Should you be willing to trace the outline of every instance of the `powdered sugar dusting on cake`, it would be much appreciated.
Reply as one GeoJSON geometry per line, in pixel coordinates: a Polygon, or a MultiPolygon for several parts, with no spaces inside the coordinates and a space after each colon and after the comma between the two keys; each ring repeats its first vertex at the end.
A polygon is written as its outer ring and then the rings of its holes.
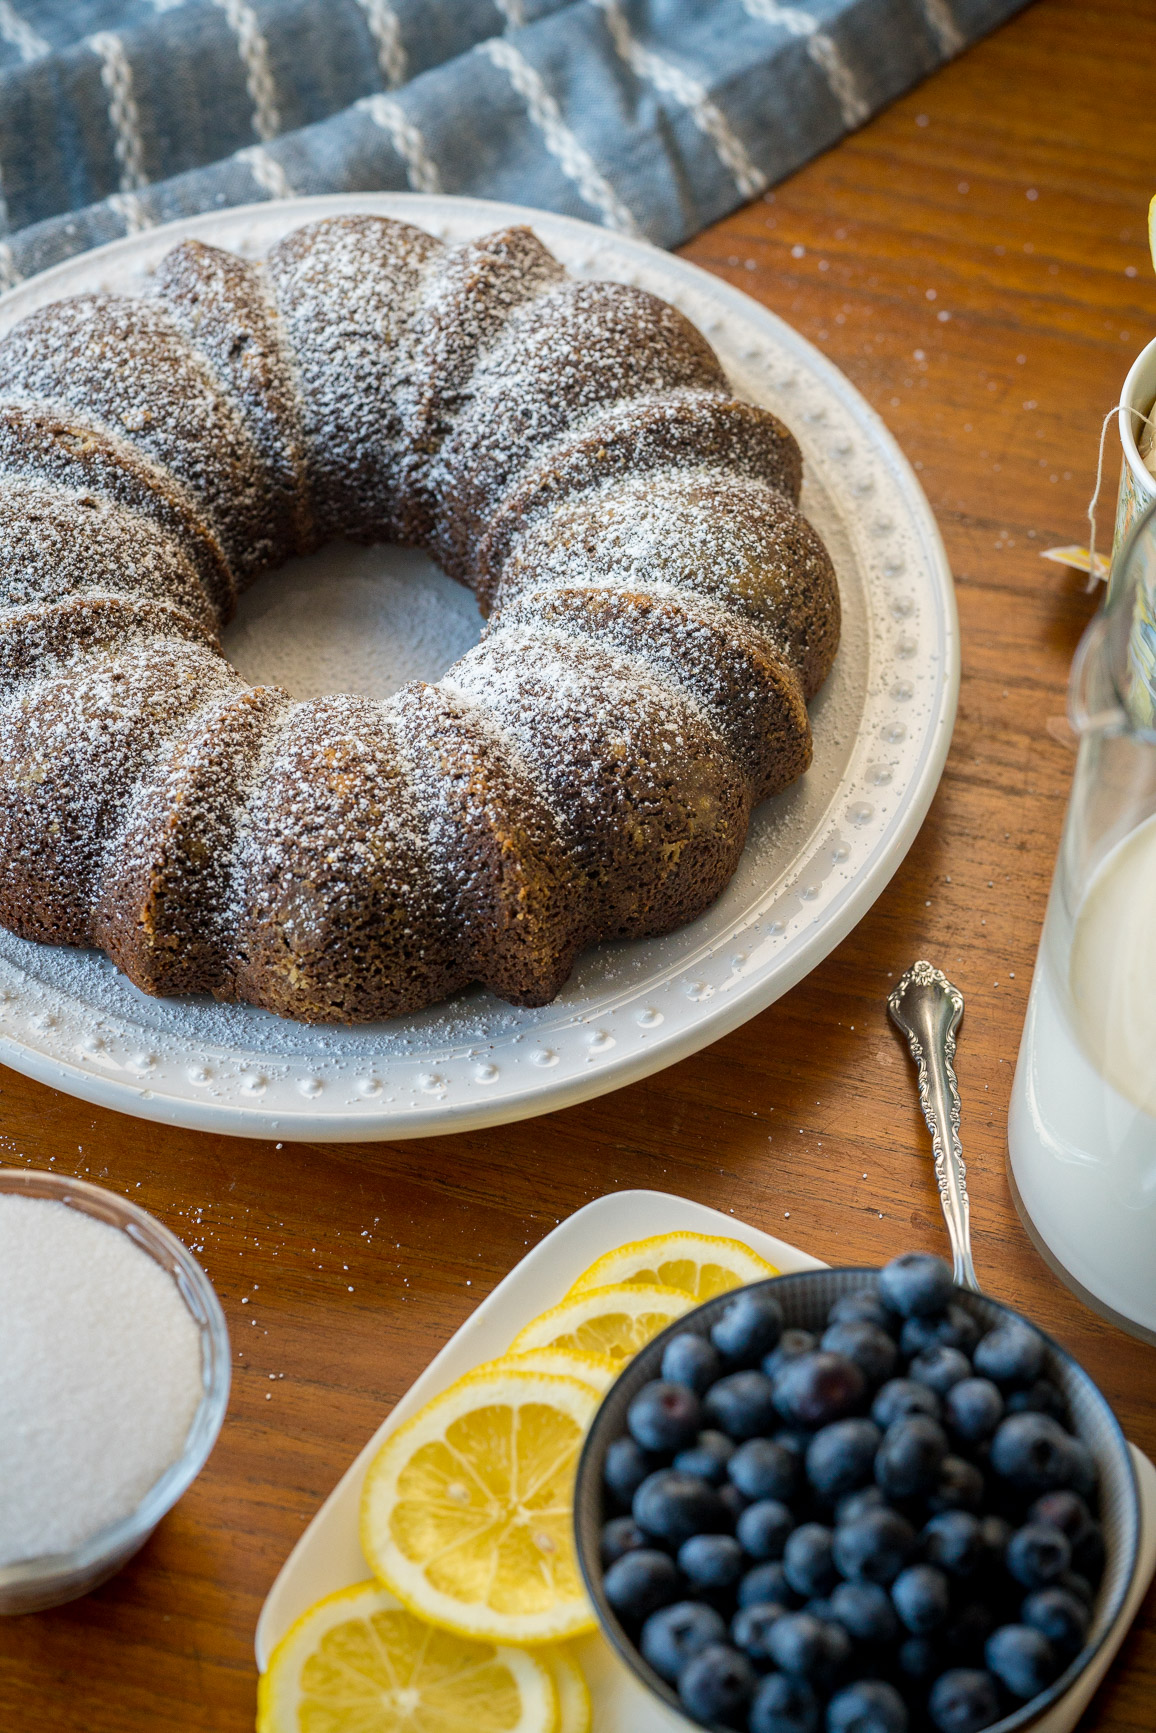
{"type": "Polygon", "coordinates": [[[681,314],[638,288],[569,280],[528,230],[512,230],[454,249],[405,224],[362,216],[330,219],[287,237],[262,269],[193,250],[160,272],[157,301],[91,295],[40,310],[0,343],[0,388],[20,392],[39,429],[0,439],[0,549],[12,545],[11,599],[44,614],[0,703],[0,769],[10,822],[0,853],[15,869],[0,919],[30,937],[101,943],[148,992],[211,991],[307,1020],[358,1021],[412,1012],[478,979],[515,1003],[544,1004],[560,989],[578,947],[598,938],[664,932],[701,912],[734,873],[753,802],[805,769],[811,745],[803,699],[823,680],[838,641],[838,598],[826,552],[797,510],[798,448],[773,415],[734,400],[711,348],[681,314]],[[238,583],[324,533],[421,544],[495,610],[487,635],[434,685],[410,684],[385,701],[345,694],[296,702],[274,688],[246,688],[205,633],[225,605],[208,601],[196,511],[217,529],[238,583]],[[39,393],[96,422],[93,436],[48,424],[39,393]],[[92,448],[100,462],[90,547],[84,538],[92,448]],[[80,440],[84,482],[63,458],[80,440]],[[115,358],[136,354],[140,383],[115,358]]]}

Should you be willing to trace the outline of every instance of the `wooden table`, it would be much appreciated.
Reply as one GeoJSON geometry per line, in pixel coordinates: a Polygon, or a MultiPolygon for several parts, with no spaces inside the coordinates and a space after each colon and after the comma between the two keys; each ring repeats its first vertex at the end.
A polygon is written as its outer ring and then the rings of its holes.
{"type": "MultiPolygon", "coordinates": [[[[1068,662],[1095,603],[1080,578],[1038,558],[1041,547],[1082,539],[1101,419],[1156,322],[1156,292],[1145,240],[1146,202],[1156,186],[1152,0],[1043,0],[793,179],[696,239],[685,253],[783,314],[845,369],[890,425],[923,477],[956,573],[963,637],[963,686],[955,738],[942,786],[911,854],[866,920],[807,981],[744,1028],[669,1071],[589,1105],[506,1128],[399,1145],[281,1146],[168,1130],[91,1108],[6,1071],[0,1081],[0,1157],[92,1178],[132,1196],[197,1245],[226,1309],[237,1355],[230,1416],[206,1472],[125,1573],[81,1603],[0,1626],[0,1726],[8,1733],[239,1733],[253,1724],[253,1631],[261,1601],[289,1549],[356,1450],[444,1340],[517,1259],[562,1217],[607,1190],[656,1185],[725,1209],[834,1261],[879,1263],[905,1246],[945,1246],[908,1060],[884,1017],[888,983],[918,954],[940,962],[968,999],[959,1060],[980,1277],[1055,1333],[1097,1376],[1133,1440],[1156,1454],[1156,1355],[1100,1322],[1053,1279],[1029,1245],[1010,1201],[1004,1163],[1009,1088],[1073,760],[1048,723],[1062,715],[1068,662]]],[[[1112,1730],[1156,1726],[1156,1608],[1151,1599],[1085,1725],[1112,1730]]],[[[1118,457],[1113,446],[1104,526],[1110,526],[1118,457]]]]}

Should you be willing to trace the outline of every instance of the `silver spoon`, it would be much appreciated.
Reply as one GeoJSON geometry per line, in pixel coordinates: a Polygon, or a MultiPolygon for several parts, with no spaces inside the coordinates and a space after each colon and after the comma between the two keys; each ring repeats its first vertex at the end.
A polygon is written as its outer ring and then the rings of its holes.
{"type": "Polygon", "coordinates": [[[917,1067],[920,1103],[931,1134],[936,1175],[942,1208],[952,1248],[955,1284],[980,1293],[972,1259],[966,1174],[959,1133],[961,1104],[953,1062],[956,1046],[955,1034],[964,1010],[963,997],[941,971],[920,959],[903,975],[887,999],[890,1017],[905,1035],[917,1067]]]}

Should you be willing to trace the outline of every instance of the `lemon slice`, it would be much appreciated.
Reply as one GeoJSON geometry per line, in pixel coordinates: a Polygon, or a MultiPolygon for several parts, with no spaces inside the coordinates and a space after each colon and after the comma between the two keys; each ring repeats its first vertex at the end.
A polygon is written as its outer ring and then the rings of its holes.
{"type": "Polygon", "coordinates": [[[496,1363],[515,1370],[534,1371],[575,1378],[593,1388],[601,1395],[618,1376],[622,1366],[608,1354],[597,1353],[553,1347],[546,1347],[509,1353],[496,1363]]]}
{"type": "Polygon", "coordinates": [[[1156,268],[1156,196],[1154,196],[1149,205],[1148,222],[1149,244],[1154,266],[1156,268]]]}
{"type": "Polygon", "coordinates": [[[585,1677],[578,1662],[569,1649],[560,1645],[541,1649],[535,1653],[550,1667],[558,1699],[558,1733],[591,1733],[593,1719],[591,1698],[585,1677]]]}
{"type": "Polygon", "coordinates": [[[413,1612],[462,1635],[516,1643],[552,1642],[593,1627],[594,1619],[582,1585],[572,1540],[573,1488],[581,1442],[600,1401],[596,1390],[574,1379],[518,1370],[496,1362],[459,1380],[386,1439],[368,1471],[362,1496],[361,1541],[372,1570],[413,1612]]]}
{"type": "Polygon", "coordinates": [[[257,1733],[417,1733],[560,1733],[555,1669],[525,1651],[468,1639],[430,1627],[373,1581],[339,1591],[314,1605],[294,1624],[278,1646],[259,1685],[257,1733]]]}
{"type": "Polygon", "coordinates": [[[616,1284],[570,1295],[526,1326],[511,1343],[511,1355],[535,1348],[552,1347],[609,1355],[620,1367],[661,1330],[695,1306],[695,1301],[687,1292],[663,1286],[616,1284]]]}
{"type": "Polygon", "coordinates": [[[569,1291],[573,1294],[612,1284],[655,1285],[684,1290],[700,1302],[741,1285],[780,1274],[779,1270],[737,1239],[686,1232],[662,1234],[627,1244],[601,1257],[580,1276],[569,1291]]]}

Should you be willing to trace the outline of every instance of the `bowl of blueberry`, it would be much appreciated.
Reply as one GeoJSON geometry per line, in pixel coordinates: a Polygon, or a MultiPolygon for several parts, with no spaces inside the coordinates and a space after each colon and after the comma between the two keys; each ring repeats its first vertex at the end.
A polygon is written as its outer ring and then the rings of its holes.
{"type": "Polygon", "coordinates": [[[1111,1409],[1086,1372],[1052,1340],[1002,1303],[955,1287],[948,1265],[926,1253],[907,1253],[882,1269],[810,1270],[720,1294],[668,1328],[637,1355],[606,1395],[587,1440],[578,1473],[574,1519],[581,1567],[604,1634],[645,1686],[690,1724],[749,1733],[1002,1733],[1029,1726],[1072,1685],[1115,1623],[1135,1569],[1141,1521],[1130,1453],[1111,1409]]]}

